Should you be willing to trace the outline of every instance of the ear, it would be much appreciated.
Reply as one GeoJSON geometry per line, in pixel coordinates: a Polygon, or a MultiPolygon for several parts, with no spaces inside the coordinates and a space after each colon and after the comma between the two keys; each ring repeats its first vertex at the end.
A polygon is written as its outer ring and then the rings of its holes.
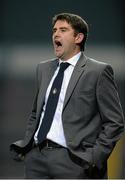
{"type": "Polygon", "coordinates": [[[75,40],[76,44],[77,44],[81,43],[84,38],[84,34],[82,33],[78,33],[75,38],[75,40]]]}

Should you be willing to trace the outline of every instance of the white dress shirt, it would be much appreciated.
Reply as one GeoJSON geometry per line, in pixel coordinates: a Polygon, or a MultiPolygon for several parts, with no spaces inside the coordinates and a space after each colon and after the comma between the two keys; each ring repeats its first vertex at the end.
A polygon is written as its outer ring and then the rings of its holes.
{"type": "MultiPolygon", "coordinates": [[[[49,139],[65,147],[67,147],[64,133],[63,129],[62,120],[62,113],[64,101],[67,88],[73,71],[76,64],[79,58],[80,58],[81,52],[80,52],[74,56],[66,61],[67,62],[70,64],[68,68],[64,71],[64,76],[60,93],[59,98],[57,105],[57,106],[53,120],[51,127],[47,135],[47,139],[49,139]]],[[[51,80],[47,89],[47,91],[45,97],[45,104],[43,108],[43,110],[41,116],[39,125],[34,137],[34,139],[36,143],[38,142],[37,138],[38,132],[40,128],[44,114],[45,111],[48,98],[53,82],[58,73],[59,69],[59,66],[58,66],[51,80]]],[[[64,62],[66,62],[59,59],[59,63],[64,62]]]]}

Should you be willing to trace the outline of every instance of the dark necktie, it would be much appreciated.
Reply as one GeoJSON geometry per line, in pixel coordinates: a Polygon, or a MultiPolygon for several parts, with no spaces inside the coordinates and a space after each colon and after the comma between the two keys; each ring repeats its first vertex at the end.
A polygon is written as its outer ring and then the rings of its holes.
{"type": "Polygon", "coordinates": [[[69,65],[69,63],[62,63],[61,62],[59,71],[52,85],[49,95],[47,102],[45,111],[41,126],[40,127],[38,134],[38,143],[41,143],[44,139],[45,141],[48,132],[51,126],[55,112],[57,105],[58,101],[61,88],[64,75],[64,72],[69,65]]]}

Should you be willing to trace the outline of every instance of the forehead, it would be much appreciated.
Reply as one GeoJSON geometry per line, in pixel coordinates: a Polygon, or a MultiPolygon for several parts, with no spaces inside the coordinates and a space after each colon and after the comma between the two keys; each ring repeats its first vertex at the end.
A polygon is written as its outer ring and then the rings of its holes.
{"type": "Polygon", "coordinates": [[[57,20],[53,28],[58,28],[56,27],[61,28],[61,27],[72,28],[73,29],[71,25],[72,24],[70,24],[65,20],[57,20]]]}

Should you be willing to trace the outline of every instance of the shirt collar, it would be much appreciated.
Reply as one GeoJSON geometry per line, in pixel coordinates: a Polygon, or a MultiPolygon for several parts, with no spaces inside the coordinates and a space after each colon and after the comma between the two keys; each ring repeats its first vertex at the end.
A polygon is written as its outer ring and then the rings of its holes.
{"type": "Polygon", "coordinates": [[[59,60],[59,64],[63,62],[67,62],[73,66],[75,66],[77,62],[81,55],[81,50],[80,52],[76,54],[76,55],[66,61],[64,61],[60,59],[59,60]]]}

